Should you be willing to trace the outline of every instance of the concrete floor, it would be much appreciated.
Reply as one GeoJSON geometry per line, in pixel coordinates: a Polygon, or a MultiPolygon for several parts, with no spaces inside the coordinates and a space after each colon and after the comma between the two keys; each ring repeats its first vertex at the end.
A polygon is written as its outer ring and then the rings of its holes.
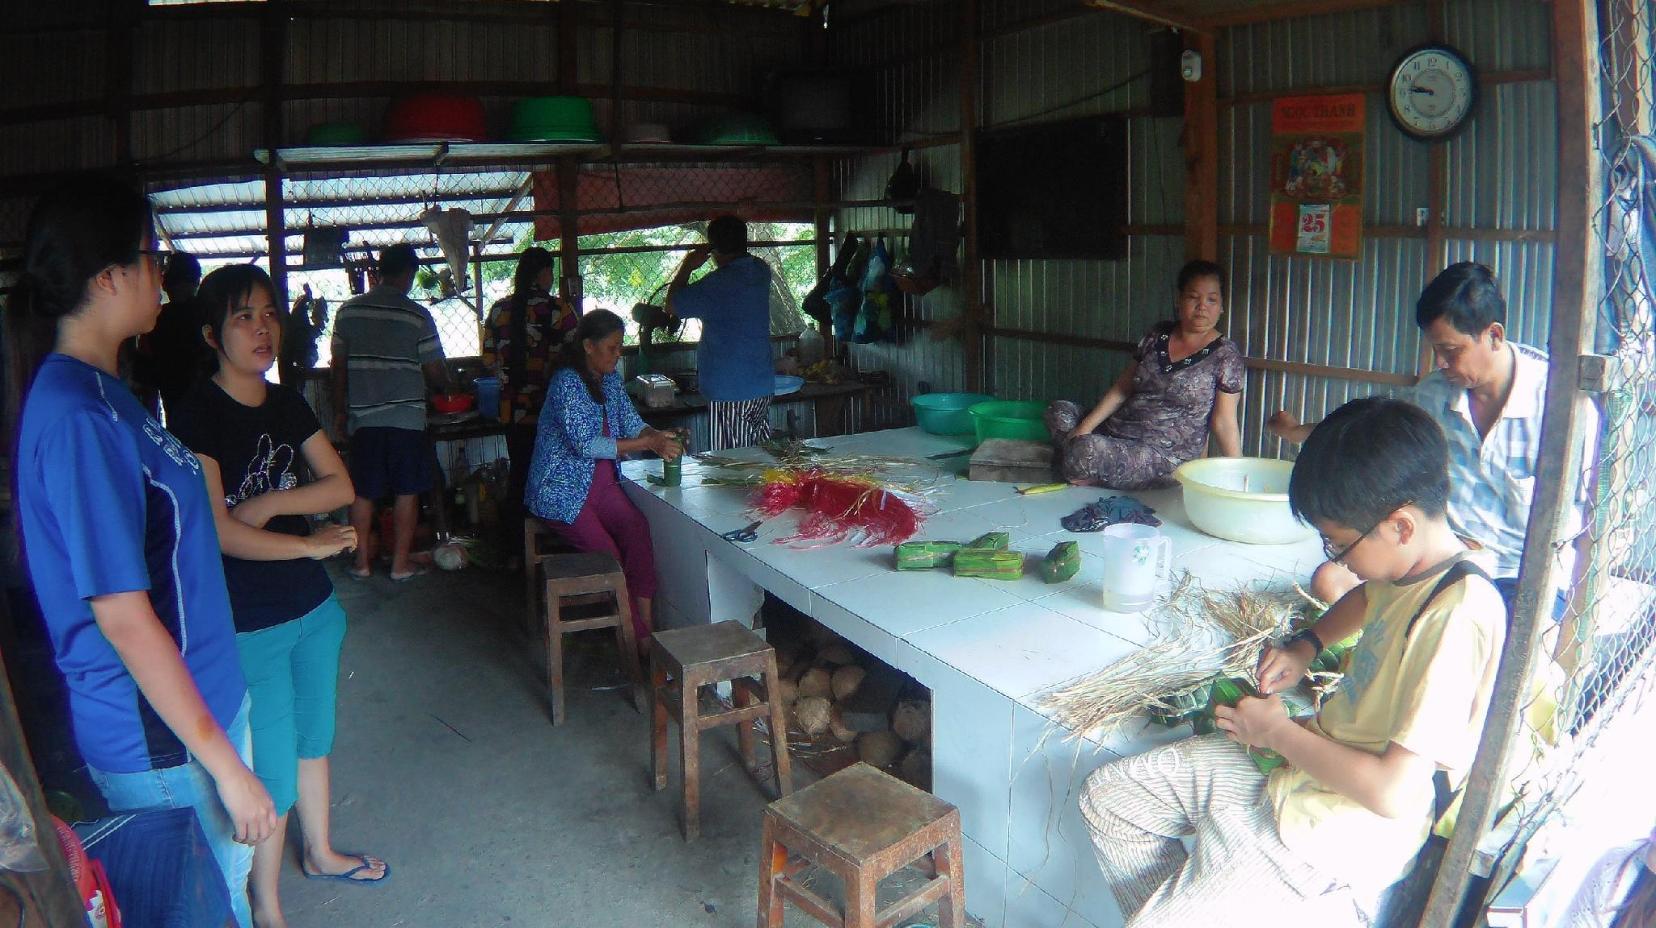
{"type": "MultiPolygon", "coordinates": [[[[767,797],[737,761],[733,728],[703,736],[702,839],[687,846],[677,829],[677,758],[668,790],[656,794],[648,784],[647,720],[616,692],[591,689],[620,679],[606,641],[584,641],[568,661],[569,722],[553,729],[544,703],[541,646],[521,634],[522,586],[518,576],[471,570],[392,583],[382,575],[358,582],[336,572],[336,583],[351,624],[344,651],[334,763],[334,839],[337,849],[381,855],[394,871],[385,886],[363,886],[306,880],[291,861],[284,865],[282,899],[292,928],[422,926],[693,926],[747,928],[755,923],[760,820],[767,797]]],[[[787,926],[816,924],[789,907],[787,926]]],[[[796,762],[796,787],[815,779],[796,762]]]]}

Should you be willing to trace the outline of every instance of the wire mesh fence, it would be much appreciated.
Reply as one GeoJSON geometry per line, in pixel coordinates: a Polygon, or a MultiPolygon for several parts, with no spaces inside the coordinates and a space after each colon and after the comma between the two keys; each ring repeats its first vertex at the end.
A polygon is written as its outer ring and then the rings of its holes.
{"type": "MultiPolygon", "coordinates": [[[[288,303],[291,307],[306,293],[327,308],[307,334],[315,339],[315,365],[327,367],[334,312],[365,286],[364,271],[385,246],[413,245],[423,262],[410,296],[430,308],[447,357],[476,357],[481,351],[481,328],[493,305],[511,293],[517,254],[537,242],[557,254],[562,222],[573,216],[579,235],[581,309],[608,308],[627,319],[629,344],[638,342],[638,327],[630,315],[634,304],[658,304],[686,251],[704,243],[705,220],[720,213],[770,218],[750,223],[751,252],[773,268],[772,334],[797,334],[807,324],[798,304],[816,277],[813,227],[785,217],[807,215],[797,166],[737,163],[589,164],[574,167],[576,202],[564,205],[556,169],[537,170],[532,166],[366,169],[349,165],[288,175],[282,181],[288,303]]],[[[256,182],[156,191],[161,231],[174,248],[198,256],[205,272],[228,263],[254,262],[269,267],[264,186],[256,182]]],[[[700,325],[690,321],[677,337],[696,341],[700,325]]],[[[554,280],[563,280],[562,262],[554,262],[554,280]]]]}
{"type": "Polygon", "coordinates": [[[1511,871],[1531,840],[1564,820],[1567,803],[1603,771],[1613,740],[1649,736],[1618,723],[1635,716],[1656,691],[1656,316],[1656,138],[1650,135],[1654,115],[1651,5],[1613,3],[1600,5],[1600,87],[1604,104],[1593,135],[1605,193],[1593,206],[1592,227],[1603,265],[1595,302],[1584,315],[1584,341],[1594,352],[1584,359],[1584,380],[1572,460],[1586,463],[1578,475],[1574,464],[1541,479],[1581,480],[1580,519],[1564,519],[1578,530],[1560,540],[1530,538],[1529,545],[1548,544],[1566,565],[1578,551],[1573,567],[1560,577],[1560,621],[1541,636],[1542,653],[1534,666],[1520,736],[1509,750],[1507,771],[1516,793],[1485,849],[1495,852],[1498,873],[1511,871]]]}

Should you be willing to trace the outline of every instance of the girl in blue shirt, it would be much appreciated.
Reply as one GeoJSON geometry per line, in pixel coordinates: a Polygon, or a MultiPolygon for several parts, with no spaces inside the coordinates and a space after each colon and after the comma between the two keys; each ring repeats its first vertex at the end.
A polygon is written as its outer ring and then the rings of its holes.
{"type": "Polygon", "coordinates": [[[249,767],[248,709],[212,514],[197,460],[149,415],[117,376],[120,346],[152,328],[159,313],[159,285],[167,254],[155,248],[151,204],[136,191],[112,179],[80,177],[39,201],[26,230],[23,277],[6,310],[14,398],[25,386],[14,465],[23,549],[58,665],[66,678],[76,739],[93,779],[115,812],[161,807],[193,807],[226,880],[237,924],[252,926],[245,887],[252,850],[277,824],[271,797],[249,767]]]}

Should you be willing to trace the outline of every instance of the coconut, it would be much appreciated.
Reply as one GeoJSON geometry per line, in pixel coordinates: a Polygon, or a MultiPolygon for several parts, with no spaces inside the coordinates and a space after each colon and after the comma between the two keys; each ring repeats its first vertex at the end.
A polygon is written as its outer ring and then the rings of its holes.
{"type": "Polygon", "coordinates": [[[930,705],[924,701],[904,700],[898,704],[892,715],[892,731],[904,741],[912,744],[922,742],[930,732],[930,705]]]}
{"type": "Polygon", "coordinates": [[[829,671],[819,668],[814,668],[805,673],[798,681],[798,692],[801,697],[828,697],[832,691],[832,677],[829,671]]]}
{"type": "Polygon", "coordinates": [[[831,679],[831,690],[835,701],[844,701],[856,692],[866,674],[865,670],[861,667],[854,664],[840,667],[833,672],[831,679]]]}
{"type": "Polygon", "coordinates": [[[784,675],[788,674],[789,670],[798,662],[801,650],[798,644],[793,642],[787,642],[774,645],[778,673],[784,675]]]}
{"type": "Polygon", "coordinates": [[[806,637],[819,648],[842,640],[838,634],[825,625],[813,622],[808,624],[806,637]]]}
{"type": "Polygon", "coordinates": [[[900,777],[905,781],[919,788],[929,790],[930,786],[932,761],[930,751],[918,747],[910,750],[903,758],[898,769],[900,777]]]}
{"type": "Polygon", "coordinates": [[[792,708],[795,723],[799,729],[814,737],[828,730],[831,720],[831,705],[827,699],[819,696],[802,696],[794,704],[792,708]]]}
{"type": "Polygon", "coordinates": [[[844,723],[842,713],[838,706],[834,706],[831,711],[829,729],[835,739],[844,744],[849,744],[857,740],[858,734],[855,730],[848,728],[844,723]]]}
{"type": "Polygon", "coordinates": [[[784,707],[791,706],[798,697],[796,683],[786,679],[782,679],[778,681],[775,701],[784,707]]]}
{"type": "Polygon", "coordinates": [[[836,665],[848,665],[856,663],[856,652],[851,646],[843,642],[835,642],[824,646],[817,652],[817,660],[836,665]]]}
{"type": "Polygon", "coordinates": [[[893,732],[868,732],[857,736],[857,747],[860,760],[879,768],[885,768],[897,760],[903,750],[903,742],[893,732]]]}

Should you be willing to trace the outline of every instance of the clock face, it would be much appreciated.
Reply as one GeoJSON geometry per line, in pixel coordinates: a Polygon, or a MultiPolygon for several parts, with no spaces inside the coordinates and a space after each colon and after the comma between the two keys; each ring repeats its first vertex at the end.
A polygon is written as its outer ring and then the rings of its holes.
{"type": "Polygon", "coordinates": [[[1394,120],[1405,133],[1419,139],[1434,140],[1447,138],[1461,129],[1470,116],[1477,99],[1477,79],[1473,68],[1459,52],[1446,46],[1428,46],[1406,53],[1393,68],[1388,87],[1389,109],[1394,120]]]}

